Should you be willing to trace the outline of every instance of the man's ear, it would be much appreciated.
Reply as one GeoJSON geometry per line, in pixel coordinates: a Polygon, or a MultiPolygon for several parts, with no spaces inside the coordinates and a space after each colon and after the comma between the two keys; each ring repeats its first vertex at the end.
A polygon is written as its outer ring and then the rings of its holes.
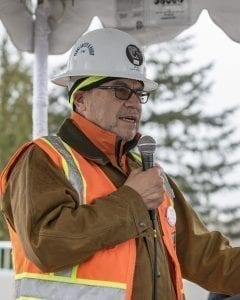
{"type": "Polygon", "coordinates": [[[76,91],[73,96],[73,101],[76,108],[76,112],[80,113],[84,112],[86,108],[84,98],[84,91],[79,91],[81,90],[77,91],[76,91]]]}

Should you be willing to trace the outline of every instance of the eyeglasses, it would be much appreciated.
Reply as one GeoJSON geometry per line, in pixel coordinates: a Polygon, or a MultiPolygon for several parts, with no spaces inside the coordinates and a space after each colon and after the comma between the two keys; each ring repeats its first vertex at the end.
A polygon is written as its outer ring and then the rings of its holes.
{"type": "Polygon", "coordinates": [[[114,90],[115,92],[115,97],[121,100],[129,100],[132,95],[133,94],[134,94],[138,97],[141,104],[143,104],[147,103],[149,96],[149,92],[144,91],[139,89],[132,89],[128,87],[122,86],[99,86],[95,88],[97,89],[110,90],[114,90]]]}

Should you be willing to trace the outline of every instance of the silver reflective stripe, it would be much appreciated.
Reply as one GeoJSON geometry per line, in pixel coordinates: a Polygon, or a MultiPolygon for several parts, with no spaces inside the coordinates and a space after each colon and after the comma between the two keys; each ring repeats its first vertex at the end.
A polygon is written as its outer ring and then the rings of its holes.
{"type": "MultiPolygon", "coordinates": [[[[64,143],[59,136],[47,136],[45,137],[44,137],[63,157],[68,165],[68,170],[69,174],[68,175],[68,179],[72,185],[76,190],[78,192],[79,198],[79,205],[83,204],[83,182],[82,177],[76,165],[72,156],[69,152],[64,145],[64,143]]],[[[63,270],[55,273],[54,272],[55,276],[60,276],[71,277],[72,273],[72,268],[67,268],[69,269],[63,270]]]]}
{"type": "Polygon", "coordinates": [[[68,175],[68,179],[72,185],[76,190],[78,192],[79,198],[79,205],[83,204],[83,180],[81,175],[77,167],[71,154],[66,148],[63,141],[62,141],[60,137],[56,136],[46,136],[45,139],[49,141],[49,142],[63,157],[66,161],[68,165],[69,174],[68,175]]]}
{"type": "Polygon", "coordinates": [[[55,276],[60,276],[71,277],[73,269],[74,268],[70,268],[60,271],[54,273],[55,276]]]}
{"type": "Polygon", "coordinates": [[[16,298],[26,297],[30,297],[42,299],[53,300],[124,300],[126,289],[108,287],[102,286],[96,286],[61,282],[49,281],[37,279],[24,278],[16,280],[16,298]]]}

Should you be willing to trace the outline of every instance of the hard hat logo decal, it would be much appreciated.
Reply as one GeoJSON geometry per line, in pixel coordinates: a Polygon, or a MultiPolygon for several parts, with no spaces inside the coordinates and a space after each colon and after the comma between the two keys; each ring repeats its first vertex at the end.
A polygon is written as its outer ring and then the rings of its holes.
{"type": "Polygon", "coordinates": [[[79,44],[81,45],[77,47],[75,51],[73,56],[78,56],[76,55],[80,52],[82,54],[86,53],[87,50],[89,54],[90,55],[94,55],[94,49],[93,45],[87,42],[81,44],[79,44]]]}
{"type": "Polygon", "coordinates": [[[133,45],[128,45],[126,49],[126,54],[129,60],[133,65],[137,66],[141,66],[143,62],[143,56],[141,51],[137,46],[133,45]]]}

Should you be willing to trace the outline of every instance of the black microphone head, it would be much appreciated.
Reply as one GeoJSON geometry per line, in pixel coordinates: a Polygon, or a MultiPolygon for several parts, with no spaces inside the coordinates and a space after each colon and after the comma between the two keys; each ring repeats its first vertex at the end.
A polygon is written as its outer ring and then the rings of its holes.
{"type": "Polygon", "coordinates": [[[138,149],[141,154],[153,154],[155,152],[156,148],[156,143],[155,139],[150,136],[145,135],[147,136],[142,136],[139,140],[137,145],[138,149]]]}

